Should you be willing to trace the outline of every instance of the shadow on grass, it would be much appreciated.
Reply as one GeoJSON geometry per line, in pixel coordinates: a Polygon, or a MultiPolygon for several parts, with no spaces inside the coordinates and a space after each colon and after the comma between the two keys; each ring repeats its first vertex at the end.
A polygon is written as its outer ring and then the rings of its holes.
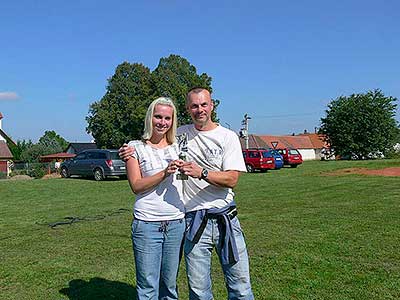
{"type": "Polygon", "coordinates": [[[116,281],[112,281],[101,278],[94,277],[87,281],[80,279],[74,279],[69,282],[69,287],[61,289],[59,292],[64,295],[68,296],[70,300],[97,300],[104,299],[127,300],[137,300],[136,291],[134,287],[128,284],[122,282],[116,281]]]}

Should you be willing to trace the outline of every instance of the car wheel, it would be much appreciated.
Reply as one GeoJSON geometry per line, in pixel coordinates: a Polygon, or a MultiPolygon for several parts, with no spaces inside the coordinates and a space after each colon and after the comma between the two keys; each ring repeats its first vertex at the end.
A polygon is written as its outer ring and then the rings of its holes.
{"type": "Polygon", "coordinates": [[[104,175],[102,170],[98,168],[94,170],[94,178],[96,181],[100,181],[104,180],[104,175]]]}
{"type": "Polygon", "coordinates": [[[68,171],[66,167],[64,167],[61,169],[61,173],[60,173],[62,178],[68,178],[69,176],[69,175],[68,171]]]}
{"type": "Polygon", "coordinates": [[[248,173],[253,173],[254,172],[254,168],[249,164],[247,164],[246,167],[248,173]]]}

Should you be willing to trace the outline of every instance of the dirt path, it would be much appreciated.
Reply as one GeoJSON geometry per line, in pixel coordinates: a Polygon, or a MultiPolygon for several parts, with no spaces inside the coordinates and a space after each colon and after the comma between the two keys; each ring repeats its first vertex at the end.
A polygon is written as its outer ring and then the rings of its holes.
{"type": "Polygon", "coordinates": [[[354,174],[372,175],[383,176],[400,176],[400,167],[389,167],[391,168],[377,169],[356,168],[353,168],[343,169],[336,171],[327,173],[326,175],[335,176],[339,175],[354,174]]]}

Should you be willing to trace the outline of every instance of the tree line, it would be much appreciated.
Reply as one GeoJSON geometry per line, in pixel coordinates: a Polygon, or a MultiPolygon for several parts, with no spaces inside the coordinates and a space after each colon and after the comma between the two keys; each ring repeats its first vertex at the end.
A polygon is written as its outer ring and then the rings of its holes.
{"type": "MultiPolygon", "coordinates": [[[[164,96],[172,98],[176,105],[178,112],[178,124],[183,125],[192,122],[186,111],[185,104],[187,91],[194,87],[203,87],[212,91],[212,78],[206,73],[198,74],[196,68],[186,59],[177,55],[171,55],[160,59],[158,65],[153,71],[141,63],[134,63],[124,62],[117,66],[113,75],[109,78],[104,96],[90,105],[88,114],[86,131],[93,136],[98,148],[118,148],[125,142],[140,138],[143,131],[145,114],[148,106],[156,97],[164,96]]],[[[340,96],[330,102],[325,112],[325,116],[321,117],[320,131],[324,136],[337,155],[361,159],[375,156],[380,153],[386,156],[390,155],[395,144],[400,142],[400,128],[396,120],[397,98],[390,96],[385,96],[381,90],[377,89],[365,93],[353,94],[349,96],[340,96]]],[[[53,131],[46,131],[37,144],[25,140],[17,142],[17,146],[11,149],[16,160],[37,161],[39,156],[64,151],[68,144],[66,140],[53,131]]],[[[212,118],[218,122],[217,112],[214,110],[212,118]]],[[[213,99],[216,109],[221,100],[213,99]]]]}

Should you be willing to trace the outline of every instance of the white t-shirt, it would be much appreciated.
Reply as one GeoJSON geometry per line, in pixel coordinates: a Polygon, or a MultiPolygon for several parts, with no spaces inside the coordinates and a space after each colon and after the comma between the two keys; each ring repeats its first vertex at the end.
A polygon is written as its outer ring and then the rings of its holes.
{"type": "MultiPolygon", "coordinates": [[[[180,180],[176,180],[176,174],[172,174],[165,178],[161,183],[147,191],[137,194],[134,206],[134,217],[144,221],[160,221],[173,220],[183,218],[185,213],[182,193],[182,184],[180,180]]],[[[135,151],[132,156],[138,161],[142,176],[145,177],[153,175],[166,168],[171,160],[178,159],[178,148],[176,143],[161,149],[154,148],[142,141],[136,140],[131,142],[127,145],[135,147],[135,151]]]]}
{"type": "MultiPolygon", "coordinates": [[[[184,133],[188,134],[188,159],[196,162],[199,166],[211,171],[222,171],[233,170],[246,172],[246,169],[238,136],[232,131],[221,126],[209,131],[199,131],[192,125],[185,125],[178,128],[178,135],[184,133]]],[[[233,201],[234,193],[231,188],[214,186],[203,180],[189,177],[189,180],[183,181],[184,187],[184,199],[186,211],[187,212],[203,209],[216,208],[220,208],[224,207],[233,201]]]]}

